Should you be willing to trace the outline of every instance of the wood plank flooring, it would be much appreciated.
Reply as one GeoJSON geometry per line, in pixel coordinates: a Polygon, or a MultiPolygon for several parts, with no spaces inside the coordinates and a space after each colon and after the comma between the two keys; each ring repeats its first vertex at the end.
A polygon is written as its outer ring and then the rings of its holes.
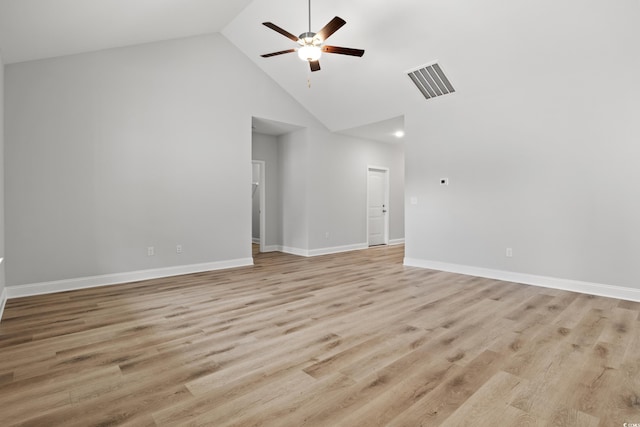
{"type": "Polygon", "coordinates": [[[0,425],[5,426],[365,426],[617,426],[640,421],[640,303],[630,302],[402,266],[402,245],[310,258],[274,253],[256,255],[256,266],[12,300],[8,301],[0,327],[0,425]]]}

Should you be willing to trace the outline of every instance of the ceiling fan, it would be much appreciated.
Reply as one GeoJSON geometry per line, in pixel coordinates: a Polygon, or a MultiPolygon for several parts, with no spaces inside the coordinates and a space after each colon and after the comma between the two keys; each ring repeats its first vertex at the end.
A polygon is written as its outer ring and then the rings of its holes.
{"type": "Polygon", "coordinates": [[[298,37],[270,22],[265,22],[262,24],[273,30],[298,43],[301,47],[260,55],[265,58],[284,54],[297,52],[300,58],[309,62],[311,71],[320,71],[319,59],[322,52],[362,57],[365,51],[360,49],[323,45],[326,39],[347,23],[341,18],[336,16],[319,31],[315,33],[311,31],[311,0],[309,0],[309,30],[298,37]]]}

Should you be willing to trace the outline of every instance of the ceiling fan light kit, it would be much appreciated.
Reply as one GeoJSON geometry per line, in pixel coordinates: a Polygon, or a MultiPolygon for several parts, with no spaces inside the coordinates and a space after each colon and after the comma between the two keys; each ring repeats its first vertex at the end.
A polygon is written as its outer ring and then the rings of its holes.
{"type": "Polygon", "coordinates": [[[341,18],[336,16],[317,33],[311,32],[311,6],[309,1],[309,30],[298,37],[270,22],[265,22],[262,24],[301,45],[298,49],[291,49],[260,55],[266,58],[297,51],[299,58],[309,62],[311,71],[320,71],[319,59],[321,56],[322,52],[360,57],[364,55],[364,50],[325,45],[323,45],[326,39],[347,23],[341,18]]]}
{"type": "Polygon", "coordinates": [[[321,49],[320,47],[322,42],[317,36],[316,38],[316,33],[311,32],[307,32],[299,35],[298,43],[302,45],[298,50],[298,55],[300,59],[308,61],[316,61],[320,58],[321,54],[321,49]]]}
{"type": "Polygon", "coordinates": [[[300,59],[305,60],[310,62],[319,60],[321,56],[321,50],[319,46],[309,45],[304,45],[298,49],[298,55],[300,59]]]}

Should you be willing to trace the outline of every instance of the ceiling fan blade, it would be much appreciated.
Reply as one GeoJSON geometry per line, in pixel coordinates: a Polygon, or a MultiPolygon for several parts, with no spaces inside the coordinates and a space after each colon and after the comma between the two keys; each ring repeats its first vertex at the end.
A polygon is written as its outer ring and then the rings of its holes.
{"type": "Polygon", "coordinates": [[[323,52],[338,54],[354,56],[362,57],[365,51],[361,49],[356,49],[343,47],[331,46],[326,45],[321,47],[323,52]]]}
{"type": "Polygon", "coordinates": [[[260,55],[262,57],[266,58],[283,54],[295,52],[297,50],[295,49],[290,49],[286,50],[260,55]]]}
{"type": "Polygon", "coordinates": [[[316,35],[323,41],[324,41],[344,25],[346,24],[346,21],[341,18],[336,16],[319,31],[316,35]]]}
{"type": "Polygon", "coordinates": [[[313,72],[318,71],[321,69],[320,66],[319,61],[317,60],[315,61],[309,61],[311,71],[313,72]]]}
{"type": "Polygon", "coordinates": [[[294,42],[298,42],[299,38],[296,36],[283,29],[276,25],[270,22],[264,22],[263,25],[277,32],[294,41],[294,42]]]}

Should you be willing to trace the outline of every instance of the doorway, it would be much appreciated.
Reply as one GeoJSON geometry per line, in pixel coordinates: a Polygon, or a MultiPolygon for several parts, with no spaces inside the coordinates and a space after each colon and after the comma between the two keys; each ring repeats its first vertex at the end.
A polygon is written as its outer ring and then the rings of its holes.
{"type": "Polygon", "coordinates": [[[367,226],[368,246],[387,245],[389,240],[389,169],[384,167],[377,167],[369,166],[367,171],[368,175],[367,184],[367,226]]]}
{"type": "Polygon", "coordinates": [[[265,217],[265,197],[266,193],[265,176],[265,161],[252,160],[252,183],[251,187],[252,203],[252,244],[258,244],[260,253],[265,251],[265,237],[266,233],[265,226],[266,222],[265,217]]]}

